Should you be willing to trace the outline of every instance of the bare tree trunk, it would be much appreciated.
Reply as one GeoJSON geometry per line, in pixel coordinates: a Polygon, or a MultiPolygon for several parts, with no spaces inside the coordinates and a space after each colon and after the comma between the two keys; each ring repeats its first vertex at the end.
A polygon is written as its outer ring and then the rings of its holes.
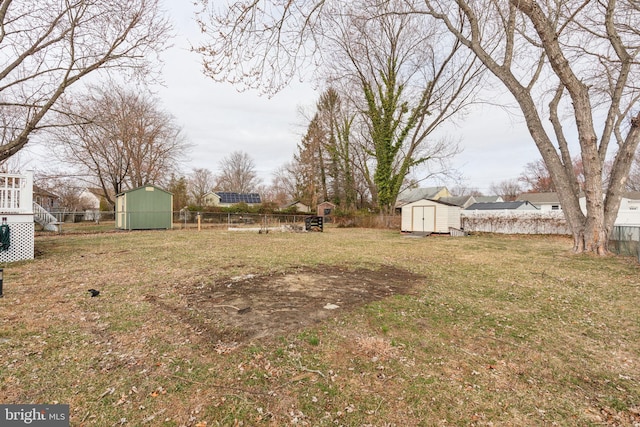
{"type": "Polygon", "coordinates": [[[31,2],[3,1],[0,10],[0,48],[4,54],[0,70],[0,85],[3,95],[0,110],[4,122],[0,126],[0,160],[5,160],[18,152],[28,143],[30,135],[40,129],[58,125],[50,123],[48,119],[57,108],[64,94],[79,81],[87,81],[87,76],[103,69],[126,71],[131,73],[128,77],[154,76],[148,57],[149,53],[163,51],[165,43],[170,36],[170,25],[164,15],[158,0],[138,0],[127,2],[89,2],[85,1],[57,2],[31,2]]]}
{"type": "Polygon", "coordinates": [[[621,2],[584,2],[581,9],[568,11],[556,4],[527,0],[512,0],[508,3],[456,0],[458,14],[451,12],[450,2],[426,0],[428,13],[439,19],[457,39],[471,50],[511,93],[520,107],[530,133],[545,163],[562,203],[564,213],[574,240],[574,251],[606,254],[609,235],[613,227],[632,160],[640,138],[638,127],[639,115],[634,119],[626,138],[622,138],[620,128],[622,118],[631,112],[640,96],[628,82],[637,56],[634,41],[638,39],[629,33],[627,24],[622,24],[613,17],[625,12],[621,2]],[[581,196],[558,111],[561,100],[572,114],[572,123],[577,131],[584,176],[584,212],[580,205],[581,196]],[[548,133],[543,124],[539,100],[550,94],[545,84],[551,79],[557,79],[558,85],[548,110],[555,135],[548,133]],[[605,190],[602,174],[604,161],[612,134],[616,136],[618,148],[609,185],[605,190]],[[606,113],[605,127],[599,140],[594,125],[594,105],[606,113]],[[601,73],[584,73],[586,60],[601,73]],[[601,13],[606,8],[604,19],[592,21],[595,12],[601,13]],[[581,58],[582,66],[574,68],[573,58],[581,58]],[[515,53],[519,48],[529,54],[519,56],[515,53]],[[611,49],[603,48],[602,40],[609,42],[611,49]]]}

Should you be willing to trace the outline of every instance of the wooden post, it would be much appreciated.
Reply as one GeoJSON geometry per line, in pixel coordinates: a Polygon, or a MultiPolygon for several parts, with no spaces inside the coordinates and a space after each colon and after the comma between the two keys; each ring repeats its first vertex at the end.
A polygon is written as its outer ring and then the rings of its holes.
{"type": "Polygon", "coordinates": [[[198,231],[201,231],[201,216],[199,212],[197,215],[197,219],[198,231]]]}

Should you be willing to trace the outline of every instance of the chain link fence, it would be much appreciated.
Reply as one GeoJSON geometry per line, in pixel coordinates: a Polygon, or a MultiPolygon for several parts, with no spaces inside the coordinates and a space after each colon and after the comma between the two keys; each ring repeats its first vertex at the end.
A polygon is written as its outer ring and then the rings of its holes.
{"type": "Polygon", "coordinates": [[[633,256],[637,258],[640,263],[640,226],[614,226],[614,227],[609,240],[609,250],[617,254],[627,256],[633,256]]]}
{"type": "MultiPolygon", "coordinates": [[[[194,228],[199,226],[203,228],[225,228],[242,230],[261,229],[275,229],[279,228],[292,229],[304,228],[306,218],[313,214],[295,214],[273,213],[267,214],[245,213],[209,212],[196,212],[184,209],[172,213],[174,228],[194,228]]],[[[324,223],[339,227],[354,227],[369,228],[400,229],[400,215],[386,216],[373,214],[371,215],[357,215],[346,217],[338,217],[330,216],[324,217],[324,223]]],[[[111,211],[88,210],[75,212],[62,211],[51,213],[59,223],[100,223],[115,222],[115,213],[111,211]]]]}

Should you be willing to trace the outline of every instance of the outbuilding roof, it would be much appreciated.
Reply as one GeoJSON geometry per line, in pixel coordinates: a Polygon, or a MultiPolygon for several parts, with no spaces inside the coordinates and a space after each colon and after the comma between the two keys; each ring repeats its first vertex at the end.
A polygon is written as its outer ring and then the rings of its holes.
{"type": "Polygon", "coordinates": [[[115,195],[118,197],[128,193],[136,192],[149,188],[153,188],[169,194],[173,194],[172,193],[162,188],[152,184],[149,184],[131,189],[125,190],[115,195]]]}

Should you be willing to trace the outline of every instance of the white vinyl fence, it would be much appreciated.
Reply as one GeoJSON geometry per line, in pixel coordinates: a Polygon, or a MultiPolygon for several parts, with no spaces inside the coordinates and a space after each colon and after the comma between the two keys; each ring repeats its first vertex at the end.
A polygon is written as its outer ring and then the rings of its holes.
{"type": "Polygon", "coordinates": [[[532,211],[497,210],[471,211],[462,211],[461,221],[462,227],[465,232],[482,232],[512,234],[554,234],[567,235],[571,234],[569,228],[567,227],[565,218],[562,212],[556,211],[544,212],[532,211]]]}

